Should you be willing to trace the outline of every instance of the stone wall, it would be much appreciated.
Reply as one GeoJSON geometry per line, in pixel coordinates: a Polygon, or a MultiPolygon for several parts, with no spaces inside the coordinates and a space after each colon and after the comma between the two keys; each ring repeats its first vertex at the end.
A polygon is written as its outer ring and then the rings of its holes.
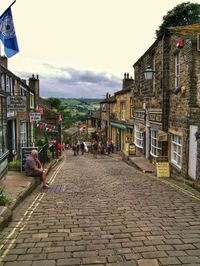
{"type": "MultiPolygon", "coordinates": [[[[197,104],[197,91],[199,79],[198,79],[200,72],[200,52],[197,52],[196,45],[196,34],[189,33],[185,36],[185,32],[180,32],[171,35],[170,41],[169,66],[170,66],[169,71],[170,75],[169,78],[170,100],[169,127],[169,129],[182,135],[182,165],[181,169],[177,169],[172,163],[171,167],[171,171],[172,177],[179,177],[188,178],[189,157],[190,125],[197,125],[200,129],[200,109],[197,104]],[[175,56],[177,52],[179,52],[181,61],[180,74],[180,87],[177,91],[175,88],[175,56]],[[184,45],[182,49],[177,48],[177,44],[180,39],[184,39],[184,45]]],[[[199,178],[200,162],[200,146],[198,140],[197,163],[197,178],[199,178]]]]}

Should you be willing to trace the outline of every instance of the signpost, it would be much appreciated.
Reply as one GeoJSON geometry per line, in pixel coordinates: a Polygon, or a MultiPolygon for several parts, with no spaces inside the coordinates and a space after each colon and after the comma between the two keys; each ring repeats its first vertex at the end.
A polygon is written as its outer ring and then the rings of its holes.
{"type": "Polygon", "coordinates": [[[167,162],[158,162],[157,164],[156,162],[157,176],[158,177],[170,177],[169,163],[167,162]]]}

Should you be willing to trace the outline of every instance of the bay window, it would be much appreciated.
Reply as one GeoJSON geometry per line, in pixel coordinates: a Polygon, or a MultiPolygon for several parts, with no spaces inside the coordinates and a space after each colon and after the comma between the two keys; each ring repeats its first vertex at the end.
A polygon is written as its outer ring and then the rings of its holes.
{"type": "Polygon", "coordinates": [[[173,134],[172,133],[171,142],[171,162],[178,167],[181,168],[182,156],[182,138],[180,136],[173,134]]]}

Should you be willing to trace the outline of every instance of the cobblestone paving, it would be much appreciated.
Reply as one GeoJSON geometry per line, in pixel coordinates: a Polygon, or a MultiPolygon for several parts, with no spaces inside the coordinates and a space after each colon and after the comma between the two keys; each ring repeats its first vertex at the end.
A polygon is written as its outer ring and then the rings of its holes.
{"type": "Polygon", "coordinates": [[[140,172],[120,160],[108,157],[93,159],[91,154],[75,157],[68,150],[65,159],[60,165],[56,175],[56,170],[50,176],[53,181],[53,189],[47,193],[39,188],[23,202],[15,211],[12,223],[0,234],[1,260],[0,265],[7,266],[35,266],[88,265],[150,266],[165,265],[180,265],[189,266],[200,265],[200,201],[187,195],[176,189],[146,174],[140,172]]]}

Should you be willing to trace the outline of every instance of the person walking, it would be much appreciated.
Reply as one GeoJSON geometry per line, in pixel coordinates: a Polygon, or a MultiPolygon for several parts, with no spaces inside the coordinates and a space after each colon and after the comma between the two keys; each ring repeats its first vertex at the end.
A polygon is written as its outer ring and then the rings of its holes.
{"type": "Polygon", "coordinates": [[[93,146],[92,144],[93,150],[93,158],[97,158],[98,148],[98,144],[97,140],[94,139],[93,142],[93,146]]]}
{"type": "Polygon", "coordinates": [[[102,141],[100,144],[100,150],[101,158],[103,158],[105,146],[104,148],[104,145],[102,141]]]}
{"type": "Polygon", "coordinates": [[[82,155],[84,155],[85,147],[84,142],[81,142],[80,146],[82,155]]]}

